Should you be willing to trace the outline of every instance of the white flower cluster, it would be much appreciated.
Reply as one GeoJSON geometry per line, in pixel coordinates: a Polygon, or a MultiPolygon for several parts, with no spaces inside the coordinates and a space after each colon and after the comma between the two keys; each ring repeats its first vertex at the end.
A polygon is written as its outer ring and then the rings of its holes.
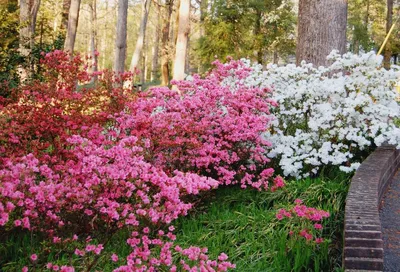
{"type": "Polygon", "coordinates": [[[341,56],[334,51],[328,57],[333,63],[328,67],[321,67],[315,68],[312,64],[302,63],[299,67],[291,64],[281,67],[270,65],[264,70],[262,66],[243,60],[244,65],[253,68],[248,77],[239,80],[233,76],[223,82],[234,87],[242,84],[257,87],[273,87],[273,98],[280,104],[274,112],[276,119],[272,128],[265,132],[265,136],[274,143],[269,156],[279,159],[279,163],[286,176],[305,177],[313,173],[317,173],[323,165],[339,165],[342,170],[348,172],[353,171],[360,165],[360,158],[356,156],[361,150],[374,145],[379,146],[385,142],[396,145],[400,149],[400,129],[394,123],[394,119],[400,117],[400,107],[396,100],[398,94],[394,88],[400,76],[399,67],[395,67],[388,71],[381,67],[382,58],[376,56],[374,52],[361,55],[356,55],[349,53],[341,56]]]}

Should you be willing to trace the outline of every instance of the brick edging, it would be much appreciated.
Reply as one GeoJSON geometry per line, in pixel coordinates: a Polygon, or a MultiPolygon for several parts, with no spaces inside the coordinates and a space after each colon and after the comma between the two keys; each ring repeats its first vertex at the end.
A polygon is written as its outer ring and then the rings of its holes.
{"type": "Polygon", "coordinates": [[[344,234],[344,246],[343,265],[346,271],[383,271],[383,245],[381,223],[379,216],[379,208],[381,199],[389,184],[389,182],[396,172],[400,164],[400,151],[393,146],[386,145],[378,148],[363,162],[355,174],[351,181],[350,188],[346,200],[344,234]]]}

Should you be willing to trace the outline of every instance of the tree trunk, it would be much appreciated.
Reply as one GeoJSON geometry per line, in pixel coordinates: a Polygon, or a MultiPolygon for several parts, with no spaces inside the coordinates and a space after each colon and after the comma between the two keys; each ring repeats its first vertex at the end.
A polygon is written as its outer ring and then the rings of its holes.
{"type": "Polygon", "coordinates": [[[279,57],[277,48],[275,46],[273,53],[273,62],[274,64],[278,64],[279,60],[279,57]]]}
{"type": "Polygon", "coordinates": [[[205,34],[205,19],[207,15],[208,1],[209,0],[201,0],[200,7],[200,37],[203,37],[205,34]]]}
{"type": "MultiPolygon", "coordinates": [[[[146,49],[142,51],[142,63],[141,74],[140,81],[142,85],[143,86],[146,81],[147,77],[147,51],[146,49]]],[[[144,48],[146,48],[146,40],[145,38],[144,44],[144,48]]]]}
{"type": "Polygon", "coordinates": [[[65,40],[66,33],[68,26],[68,22],[69,12],[71,4],[71,0],[63,0],[62,12],[61,27],[62,34],[64,37],[65,40]]]}
{"type": "Polygon", "coordinates": [[[151,77],[151,81],[155,81],[153,80],[157,79],[157,72],[159,63],[159,42],[160,38],[161,22],[161,21],[160,0],[158,0],[157,11],[157,15],[156,15],[158,19],[157,22],[155,37],[155,41],[152,52],[152,58],[151,77]]]}
{"type": "Polygon", "coordinates": [[[188,41],[188,37],[190,29],[190,0],[181,0],[179,11],[179,22],[177,38],[175,56],[174,66],[173,79],[176,80],[183,80],[185,76],[185,69],[187,45],[188,41]]]}
{"type": "Polygon", "coordinates": [[[80,4],[81,0],[71,0],[71,3],[69,11],[68,22],[67,32],[65,41],[64,46],[64,51],[71,52],[69,53],[73,54],[76,36],[79,18],[79,16],[80,4]]]}
{"type": "MultiPolygon", "coordinates": [[[[392,26],[393,14],[393,0],[387,0],[387,7],[386,26],[386,34],[388,34],[392,26]]],[[[391,65],[390,62],[392,54],[390,38],[389,38],[385,46],[384,57],[384,68],[388,70],[389,70],[391,65]]]]}
{"type": "MultiPolygon", "coordinates": [[[[108,20],[105,20],[104,25],[104,29],[103,34],[101,40],[101,50],[100,48],[101,56],[101,69],[105,69],[106,63],[106,56],[107,56],[106,52],[107,44],[106,46],[107,40],[108,27],[109,23],[108,20]]],[[[105,3],[105,10],[106,14],[109,14],[109,5],[107,0],[105,3]]]]}
{"type": "MultiPolygon", "coordinates": [[[[178,37],[179,27],[179,20],[180,12],[179,14],[181,4],[181,0],[179,0],[175,3],[177,3],[176,9],[174,10],[178,11],[175,15],[174,26],[171,30],[171,39],[175,45],[176,45],[178,37]]],[[[171,21],[172,23],[172,20],[171,21]]]]}
{"type": "Polygon", "coordinates": [[[328,65],[326,58],[332,50],[337,49],[341,55],[346,52],[346,36],[347,14],[347,0],[299,0],[298,34],[296,56],[296,61],[298,65],[303,60],[313,63],[315,66],[328,65]]]}
{"type": "Polygon", "coordinates": [[[19,46],[20,54],[25,57],[29,55],[30,51],[28,44],[30,40],[30,31],[31,29],[29,25],[30,15],[30,13],[29,0],[20,0],[20,34],[19,32],[20,36],[19,46]]]}
{"type": "MultiPolygon", "coordinates": [[[[204,37],[206,34],[205,24],[205,20],[207,16],[208,12],[208,0],[201,0],[200,7],[200,39],[204,37]]],[[[203,74],[205,71],[205,67],[203,63],[204,62],[200,62],[198,69],[198,73],[203,74]]]]}
{"type": "Polygon", "coordinates": [[[136,44],[135,50],[133,55],[132,58],[130,66],[130,71],[133,72],[137,69],[142,53],[144,42],[145,41],[146,29],[148,18],[150,8],[151,0],[143,0],[142,7],[142,18],[139,31],[139,35],[136,44]]]}
{"type": "Polygon", "coordinates": [[[171,21],[171,17],[173,10],[173,0],[166,0],[166,8],[167,12],[166,13],[163,17],[164,22],[163,24],[164,26],[162,32],[162,42],[161,63],[162,82],[161,84],[165,86],[169,84],[169,53],[168,55],[169,49],[169,36],[171,21]]]}
{"type": "Polygon", "coordinates": [[[32,43],[33,39],[33,36],[35,32],[36,28],[36,24],[37,16],[40,6],[41,0],[34,0],[32,6],[30,10],[31,16],[30,14],[31,18],[30,26],[31,28],[31,44],[34,44],[32,43]]]}
{"type": "Polygon", "coordinates": [[[190,41],[190,36],[188,36],[186,49],[185,66],[185,74],[190,74],[190,45],[191,39],[190,41]]]}
{"type": "Polygon", "coordinates": [[[127,18],[128,4],[128,0],[119,0],[118,13],[118,17],[116,35],[115,53],[114,66],[114,70],[116,73],[120,73],[124,72],[125,61],[126,55],[127,41],[127,18]]]}
{"type": "MultiPolygon", "coordinates": [[[[91,45],[91,56],[93,61],[92,72],[92,73],[96,73],[98,71],[97,42],[97,2],[96,0],[92,0],[89,4],[90,15],[91,29],[90,35],[91,45]]],[[[97,75],[93,77],[92,78],[91,83],[96,84],[97,80],[97,75]]]]}
{"type": "Polygon", "coordinates": [[[262,56],[263,58],[263,52],[260,39],[259,39],[261,32],[261,26],[262,14],[260,10],[257,10],[256,13],[256,19],[255,26],[253,32],[255,38],[254,41],[254,47],[256,50],[256,55],[257,59],[256,59],[259,64],[263,64],[262,61],[263,61],[262,56]]]}
{"type": "MultiPolygon", "coordinates": [[[[29,6],[29,0],[20,0],[20,12],[19,16],[20,21],[19,44],[19,52],[21,56],[25,58],[25,62],[27,61],[30,54],[30,48],[29,44],[30,38],[30,31],[31,29],[29,25],[29,19],[30,15],[29,6]]],[[[25,81],[28,77],[28,70],[26,65],[21,65],[18,69],[20,76],[21,82],[25,81]]]]}
{"type": "Polygon", "coordinates": [[[36,25],[36,20],[40,5],[40,0],[20,0],[20,27],[21,25],[19,36],[19,51],[21,55],[25,58],[26,65],[19,67],[19,71],[21,76],[21,82],[27,79],[29,75],[29,67],[33,60],[30,58],[31,51],[34,45],[34,40],[36,25]]]}

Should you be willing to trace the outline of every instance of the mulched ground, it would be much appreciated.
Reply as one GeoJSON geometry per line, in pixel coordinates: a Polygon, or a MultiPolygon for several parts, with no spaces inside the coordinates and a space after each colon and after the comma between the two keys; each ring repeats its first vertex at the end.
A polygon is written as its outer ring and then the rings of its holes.
{"type": "Polygon", "coordinates": [[[400,172],[399,170],[393,179],[391,184],[383,199],[382,207],[380,213],[380,217],[382,225],[383,236],[384,244],[384,271],[396,272],[400,272],[400,172]]]}

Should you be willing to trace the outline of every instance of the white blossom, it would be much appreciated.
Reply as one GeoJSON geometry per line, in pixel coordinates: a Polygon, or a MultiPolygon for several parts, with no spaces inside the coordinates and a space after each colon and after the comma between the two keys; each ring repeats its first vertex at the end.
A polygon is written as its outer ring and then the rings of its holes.
{"type": "Polygon", "coordinates": [[[271,64],[264,70],[261,65],[253,64],[248,60],[242,60],[244,66],[253,68],[250,74],[244,79],[238,79],[233,75],[222,83],[236,89],[242,84],[251,87],[273,88],[272,98],[280,104],[273,112],[277,118],[273,123],[273,127],[264,134],[267,139],[272,140],[273,146],[268,156],[280,160],[279,164],[286,176],[304,177],[312,173],[316,174],[322,165],[339,165],[341,170],[348,172],[354,171],[358,167],[361,157],[354,156],[361,150],[374,145],[379,146],[386,142],[395,145],[400,149],[400,129],[394,123],[394,118],[400,118],[400,107],[396,100],[398,96],[395,86],[400,76],[399,68],[395,66],[390,70],[381,69],[382,58],[376,56],[374,52],[358,55],[348,53],[341,56],[336,52],[332,52],[328,57],[333,63],[328,67],[320,67],[316,68],[311,64],[303,62],[298,66],[291,64],[281,67],[271,64]]]}

